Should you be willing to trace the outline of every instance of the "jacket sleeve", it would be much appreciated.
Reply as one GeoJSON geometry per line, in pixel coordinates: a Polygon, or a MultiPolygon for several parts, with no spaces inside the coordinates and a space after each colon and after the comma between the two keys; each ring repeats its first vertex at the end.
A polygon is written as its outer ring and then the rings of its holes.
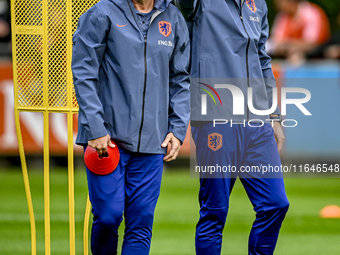
{"type": "Polygon", "coordinates": [[[109,23],[106,17],[97,10],[96,5],[79,18],[77,31],[75,33],[73,37],[73,44],[72,67],[74,85],[80,113],[81,117],[79,120],[85,129],[87,134],[87,139],[90,140],[98,138],[106,135],[107,131],[104,125],[104,113],[102,105],[98,95],[99,91],[99,72],[106,46],[106,38],[109,27],[109,23]]]}
{"type": "MultiPolygon", "coordinates": [[[[272,105],[272,99],[273,93],[272,95],[273,90],[276,86],[276,83],[275,78],[273,74],[271,63],[271,57],[267,54],[265,46],[267,40],[269,35],[269,26],[267,17],[268,11],[267,5],[266,4],[263,0],[264,4],[264,14],[262,18],[262,24],[261,37],[258,44],[258,49],[263,76],[265,81],[269,107],[269,109],[272,105]]],[[[275,111],[271,114],[280,114],[280,110],[278,106],[275,111]]]]}
{"type": "Polygon", "coordinates": [[[198,0],[173,0],[174,4],[180,9],[182,13],[186,20],[187,19],[194,13],[194,12],[196,8],[197,3],[198,5],[198,0]]]}
{"type": "Polygon", "coordinates": [[[174,47],[175,47],[170,62],[169,92],[169,115],[168,119],[169,123],[169,132],[173,132],[174,136],[183,142],[186,134],[190,117],[190,80],[188,68],[189,64],[190,56],[190,45],[188,32],[187,28],[184,23],[178,31],[184,31],[181,35],[177,35],[177,42],[174,47]]]}

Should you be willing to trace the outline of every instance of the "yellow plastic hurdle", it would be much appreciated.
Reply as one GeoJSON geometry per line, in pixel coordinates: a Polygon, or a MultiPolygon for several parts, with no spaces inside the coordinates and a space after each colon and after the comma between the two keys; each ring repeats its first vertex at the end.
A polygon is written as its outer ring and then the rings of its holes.
{"type": "MultiPolygon", "coordinates": [[[[15,103],[15,118],[19,149],[31,227],[31,254],[36,255],[36,230],[35,219],[26,162],[23,142],[20,125],[20,112],[42,112],[44,120],[44,203],[45,245],[45,255],[51,255],[50,222],[50,193],[49,170],[49,113],[66,113],[68,126],[68,182],[69,204],[69,224],[70,254],[75,255],[75,225],[74,202],[74,175],[73,142],[73,114],[78,113],[78,107],[73,86],[71,68],[72,46],[72,36],[76,29],[79,16],[100,0],[12,0],[11,4],[13,63],[13,72],[15,103]]],[[[84,224],[84,254],[88,255],[88,231],[90,212],[90,203],[88,198],[87,200],[84,224]]]]}

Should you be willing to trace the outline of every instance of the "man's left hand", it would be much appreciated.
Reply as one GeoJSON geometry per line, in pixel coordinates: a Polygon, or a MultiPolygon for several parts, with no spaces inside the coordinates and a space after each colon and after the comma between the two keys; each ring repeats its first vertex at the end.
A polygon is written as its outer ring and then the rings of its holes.
{"type": "Polygon", "coordinates": [[[170,143],[171,147],[171,149],[169,153],[165,155],[166,156],[162,159],[166,162],[169,162],[176,159],[180,149],[181,145],[181,141],[177,138],[175,137],[173,133],[168,133],[166,137],[161,146],[164,148],[170,143]]]}

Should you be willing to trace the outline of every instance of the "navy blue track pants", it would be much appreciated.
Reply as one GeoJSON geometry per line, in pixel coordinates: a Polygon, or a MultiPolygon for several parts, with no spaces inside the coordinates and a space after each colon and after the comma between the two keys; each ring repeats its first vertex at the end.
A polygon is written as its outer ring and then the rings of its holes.
{"type": "Polygon", "coordinates": [[[113,173],[104,176],[96,175],[86,168],[87,174],[90,200],[92,204],[93,222],[91,236],[91,250],[94,255],[100,255],[117,254],[118,234],[118,230],[124,213],[125,225],[125,231],[122,251],[121,255],[145,255],[149,254],[151,241],[154,212],[159,195],[163,168],[163,154],[152,154],[132,153],[120,149],[120,158],[119,165],[113,173]]]}
{"type": "Polygon", "coordinates": [[[200,218],[196,228],[196,255],[217,255],[221,253],[222,239],[222,234],[228,212],[230,195],[237,177],[239,177],[253,206],[256,216],[250,233],[248,247],[248,255],[268,255],[273,254],[277,241],[282,222],[288,209],[289,205],[285,190],[282,172],[267,174],[249,172],[252,166],[264,166],[279,167],[281,162],[271,124],[265,124],[261,127],[252,127],[240,125],[218,125],[214,128],[212,123],[192,124],[192,135],[196,145],[196,151],[197,165],[202,167],[207,166],[234,166],[235,172],[229,171],[212,174],[205,172],[201,172],[199,197],[200,209],[200,218]]]}

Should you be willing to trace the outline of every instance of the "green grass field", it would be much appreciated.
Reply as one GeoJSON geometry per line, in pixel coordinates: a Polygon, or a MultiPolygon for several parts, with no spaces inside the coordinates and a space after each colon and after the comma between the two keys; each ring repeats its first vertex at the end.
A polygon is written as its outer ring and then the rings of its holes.
{"type": "MultiPolygon", "coordinates": [[[[286,187],[291,206],[283,225],[275,255],[333,255],[340,254],[340,219],[321,219],[318,215],[321,208],[329,204],[340,204],[340,179],[286,179],[286,187]]],[[[162,189],[156,211],[151,251],[153,255],[173,254],[188,255],[194,254],[194,239],[195,227],[198,217],[198,204],[197,200],[198,188],[198,180],[190,178],[188,171],[168,171],[164,173],[162,189]]],[[[30,254],[30,226],[22,176],[18,169],[0,170],[0,255],[25,255],[30,254]]],[[[250,203],[247,198],[242,186],[238,180],[231,197],[230,209],[224,234],[222,254],[235,255],[247,255],[247,240],[251,225],[255,217],[250,203]]],[[[52,254],[68,254],[68,227],[67,174],[65,169],[51,171],[51,216],[52,254]]],[[[43,176],[41,171],[32,171],[30,175],[37,225],[38,254],[44,254],[43,211],[43,176]]],[[[84,171],[77,170],[75,175],[76,185],[76,238],[77,254],[83,254],[82,247],[82,230],[87,188],[86,183],[86,177],[84,171]]]]}

